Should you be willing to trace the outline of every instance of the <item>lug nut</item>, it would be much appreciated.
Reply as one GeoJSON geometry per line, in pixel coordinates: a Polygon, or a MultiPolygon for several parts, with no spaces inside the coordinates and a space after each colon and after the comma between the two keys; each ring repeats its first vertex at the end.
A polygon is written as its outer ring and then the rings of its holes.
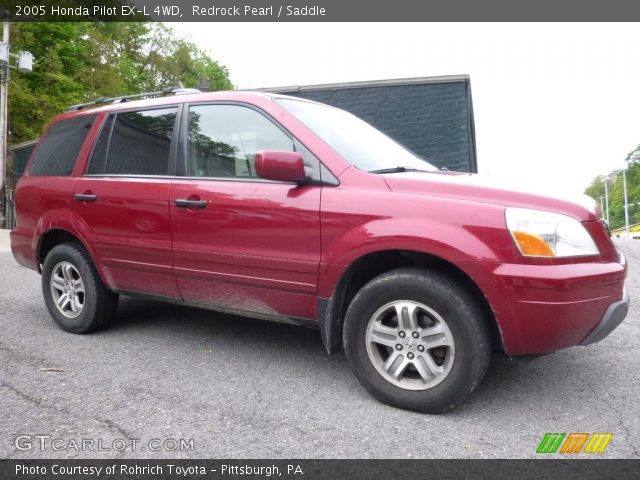
{"type": "Polygon", "coordinates": [[[414,354],[412,353],[408,353],[407,356],[409,359],[413,359],[414,358],[414,354]]]}
{"type": "Polygon", "coordinates": [[[413,338],[417,338],[419,337],[419,333],[417,332],[413,332],[412,334],[413,338]]]}
{"type": "Polygon", "coordinates": [[[418,351],[423,352],[425,349],[426,348],[422,345],[420,345],[416,348],[418,348],[418,351]]]}
{"type": "Polygon", "coordinates": [[[402,348],[403,348],[401,344],[397,344],[396,346],[396,350],[402,350],[402,348]]]}
{"type": "Polygon", "coordinates": [[[407,335],[405,333],[404,331],[400,331],[399,334],[400,337],[403,338],[407,335]]]}

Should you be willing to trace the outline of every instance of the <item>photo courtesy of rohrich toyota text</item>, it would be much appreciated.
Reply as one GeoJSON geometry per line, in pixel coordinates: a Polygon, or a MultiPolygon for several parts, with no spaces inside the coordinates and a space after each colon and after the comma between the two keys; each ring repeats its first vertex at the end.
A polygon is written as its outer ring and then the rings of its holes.
{"type": "Polygon", "coordinates": [[[0,480],[287,478],[291,479],[636,479],[640,470],[640,174],[639,7],[632,2],[565,2],[318,0],[6,0],[0,10],[0,480]]]}

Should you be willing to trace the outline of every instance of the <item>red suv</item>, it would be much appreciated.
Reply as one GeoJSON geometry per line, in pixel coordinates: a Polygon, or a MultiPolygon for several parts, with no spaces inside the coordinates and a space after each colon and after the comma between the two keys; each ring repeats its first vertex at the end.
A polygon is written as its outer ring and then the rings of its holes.
{"type": "Polygon", "coordinates": [[[106,325],[115,314],[119,294],[143,296],[261,318],[317,326],[328,354],[344,349],[352,369],[365,388],[383,402],[403,408],[431,413],[445,411],[461,403],[482,380],[494,348],[511,356],[537,354],[600,341],[625,318],[628,307],[625,260],[612,243],[596,207],[486,186],[478,176],[438,170],[356,117],[344,111],[307,100],[262,93],[226,92],[164,96],[142,100],[102,99],[103,106],[79,105],[54,119],[40,141],[16,190],[17,227],[11,232],[12,252],[19,263],[42,273],[43,296],[52,318],[66,331],[83,334],[106,325]]]}

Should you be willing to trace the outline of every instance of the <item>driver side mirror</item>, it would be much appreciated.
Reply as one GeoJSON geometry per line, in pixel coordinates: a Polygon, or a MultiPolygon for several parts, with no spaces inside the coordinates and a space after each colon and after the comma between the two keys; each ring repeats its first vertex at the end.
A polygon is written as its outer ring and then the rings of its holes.
{"type": "Polygon", "coordinates": [[[264,179],[287,182],[294,182],[298,184],[306,183],[307,179],[303,159],[301,154],[296,152],[269,150],[265,150],[256,153],[255,160],[255,168],[258,176],[264,179]]]}

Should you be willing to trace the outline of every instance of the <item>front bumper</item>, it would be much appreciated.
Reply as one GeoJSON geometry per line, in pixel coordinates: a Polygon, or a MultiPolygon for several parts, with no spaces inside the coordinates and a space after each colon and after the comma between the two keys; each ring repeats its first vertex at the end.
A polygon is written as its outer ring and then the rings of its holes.
{"type": "Polygon", "coordinates": [[[495,316],[505,353],[509,355],[535,355],[548,353],[561,349],[600,341],[620,324],[627,314],[629,298],[624,285],[627,269],[625,259],[621,256],[619,262],[593,262],[566,264],[535,265],[531,264],[508,264],[477,262],[465,265],[469,274],[483,290],[495,316]]]}
{"type": "Polygon", "coordinates": [[[600,341],[610,334],[614,329],[618,327],[625,318],[628,312],[630,297],[627,289],[625,286],[623,294],[623,299],[612,303],[607,309],[601,321],[596,326],[579,344],[583,346],[592,344],[600,341]]]}

